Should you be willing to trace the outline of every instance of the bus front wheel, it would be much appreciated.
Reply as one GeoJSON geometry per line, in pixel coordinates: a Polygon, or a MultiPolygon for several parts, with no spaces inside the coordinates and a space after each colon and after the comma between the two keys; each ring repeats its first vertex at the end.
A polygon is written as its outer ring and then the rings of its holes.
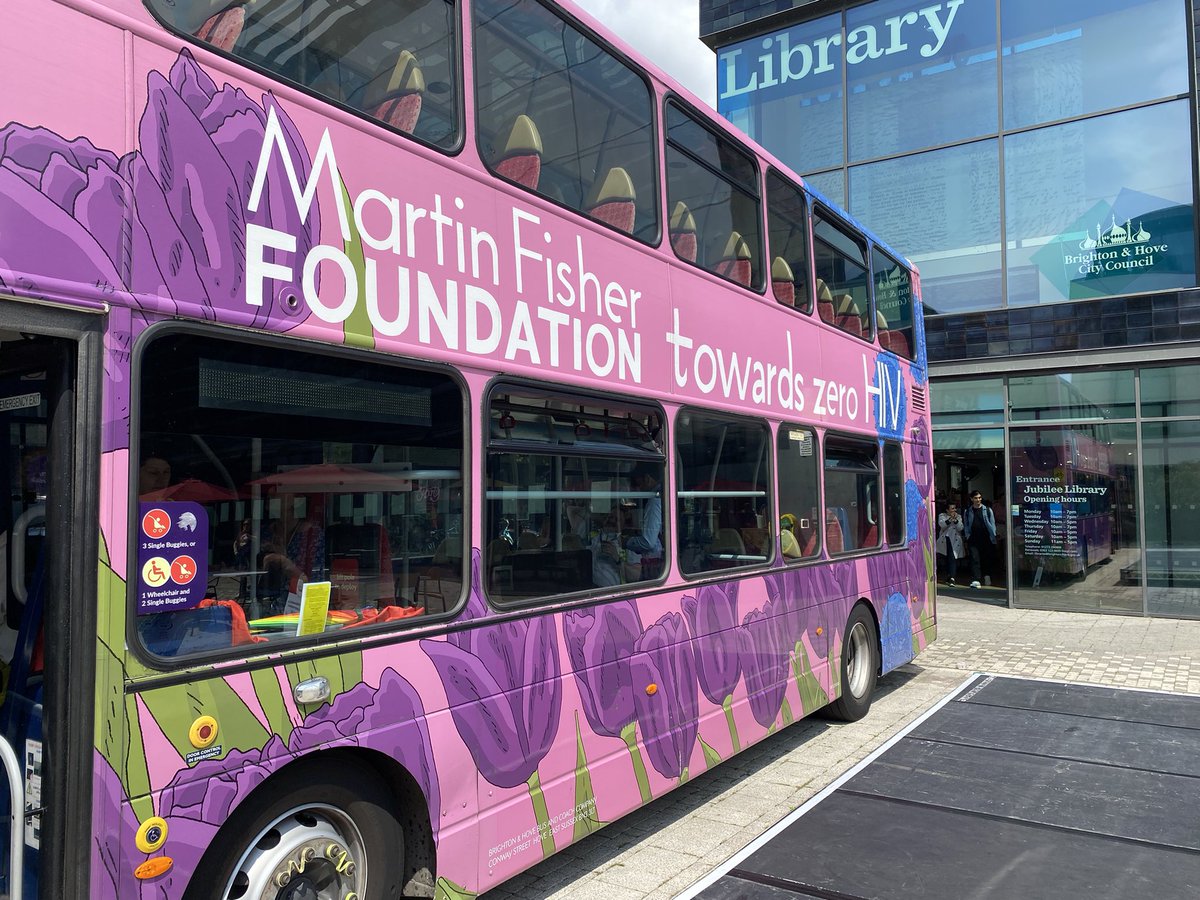
{"type": "Polygon", "coordinates": [[[843,721],[856,721],[864,717],[869,710],[875,688],[879,664],[877,631],[874,620],[865,605],[859,604],[853,609],[844,634],[840,665],[841,696],[828,708],[831,717],[843,721]]]}
{"type": "Polygon", "coordinates": [[[286,770],[242,804],[218,834],[199,865],[184,900],[251,900],[298,897],[332,900],[354,897],[364,900],[390,900],[401,896],[405,833],[386,801],[393,795],[384,780],[366,767],[343,771],[312,763],[301,763],[286,770]]]}

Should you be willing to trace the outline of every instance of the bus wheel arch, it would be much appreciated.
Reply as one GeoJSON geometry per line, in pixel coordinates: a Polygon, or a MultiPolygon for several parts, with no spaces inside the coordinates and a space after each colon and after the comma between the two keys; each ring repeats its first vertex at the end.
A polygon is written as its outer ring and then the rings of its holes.
{"type": "MultiPolygon", "coordinates": [[[[202,857],[182,900],[225,900],[224,887],[235,875],[245,880],[288,865],[284,846],[314,845],[336,831],[333,842],[342,843],[349,855],[339,861],[344,871],[347,858],[370,871],[369,890],[361,896],[373,898],[433,897],[436,868],[435,849],[426,800],[417,782],[403,766],[380,752],[358,748],[338,748],[309,754],[275,771],[237,805],[202,857]]],[[[341,879],[353,888],[354,868],[344,872],[341,879]]],[[[329,868],[317,850],[317,863],[329,868]]]]}
{"type": "Polygon", "coordinates": [[[882,654],[879,620],[871,603],[861,597],[851,609],[843,635],[839,663],[841,692],[837,700],[827,707],[829,716],[840,721],[856,721],[864,717],[869,710],[879,676],[882,654]]]}

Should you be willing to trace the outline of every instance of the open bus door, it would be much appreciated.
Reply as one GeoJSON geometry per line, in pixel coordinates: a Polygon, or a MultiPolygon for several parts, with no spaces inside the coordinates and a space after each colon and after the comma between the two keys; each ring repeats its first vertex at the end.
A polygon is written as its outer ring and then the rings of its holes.
{"type": "Polygon", "coordinates": [[[0,301],[0,528],[0,756],[5,780],[0,792],[0,899],[13,900],[86,897],[91,823],[91,754],[94,695],[97,466],[92,461],[98,414],[81,389],[100,347],[99,318],[0,301]]]}

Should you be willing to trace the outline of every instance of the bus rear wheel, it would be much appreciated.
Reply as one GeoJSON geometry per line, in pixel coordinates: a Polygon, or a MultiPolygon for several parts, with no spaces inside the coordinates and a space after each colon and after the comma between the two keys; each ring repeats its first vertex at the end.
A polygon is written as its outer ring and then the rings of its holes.
{"type": "Polygon", "coordinates": [[[860,604],[854,607],[844,633],[840,667],[841,696],[827,708],[831,717],[843,721],[856,721],[864,717],[869,710],[875,689],[879,664],[878,653],[879,644],[874,619],[864,605],[860,604]]]}
{"type": "Polygon", "coordinates": [[[206,852],[184,900],[347,900],[389,900],[400,897],[405,847],[403,829],[386,802],[392,795],[386,783],[375,773],[360,767],[349,773],[306,763],[285,771],[240,806],[206,852]]]}

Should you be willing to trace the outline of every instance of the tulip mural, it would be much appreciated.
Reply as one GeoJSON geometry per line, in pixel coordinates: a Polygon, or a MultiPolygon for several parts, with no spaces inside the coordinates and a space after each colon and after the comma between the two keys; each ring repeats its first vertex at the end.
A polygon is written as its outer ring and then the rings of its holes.
{"type": "Polygon", "coordinates": [[[781,709],[788,684],[787,672],[792,645],[791,637],[785,633],[787,619],[780,608],[787,603],[785,597],[766,601],[763,607],[747,614],[738,633],[741,647],[748,702],[755,720],[769,731],[773,730],[781,709]]]}
{"type": "Polygon", "coordinates": [[[637,642],[631,664],[637,718],[652,765],[664,777],[686,782],[688,762],[698,736],[699,700],[695,658],[682,616],[677,613],[668,613],[647,629],[637,642]]]}
{"type": "Polygon", "coordinates": [[[648,802],[652,795],[636,736],[636,713],[631,665],[631,658],[642,630],[636,606],[630,600],[563,614],[564,636],[586,719],[594,734],[623,739],[627,746],[642,800],[648,802]]]}
{"type": "Polygon", "coordinates": [[[732,752],[739,752],[741,748],[732,707],[733,692],[737,685],[742,672],[742,654],[737,628],[738,581],[722,584],[705,585],[700,587],[695,596],[685,595],[681,601],[681,607],[694,640],[700,689],[709,700],[723,708],[730,733],[732,752]]]}

